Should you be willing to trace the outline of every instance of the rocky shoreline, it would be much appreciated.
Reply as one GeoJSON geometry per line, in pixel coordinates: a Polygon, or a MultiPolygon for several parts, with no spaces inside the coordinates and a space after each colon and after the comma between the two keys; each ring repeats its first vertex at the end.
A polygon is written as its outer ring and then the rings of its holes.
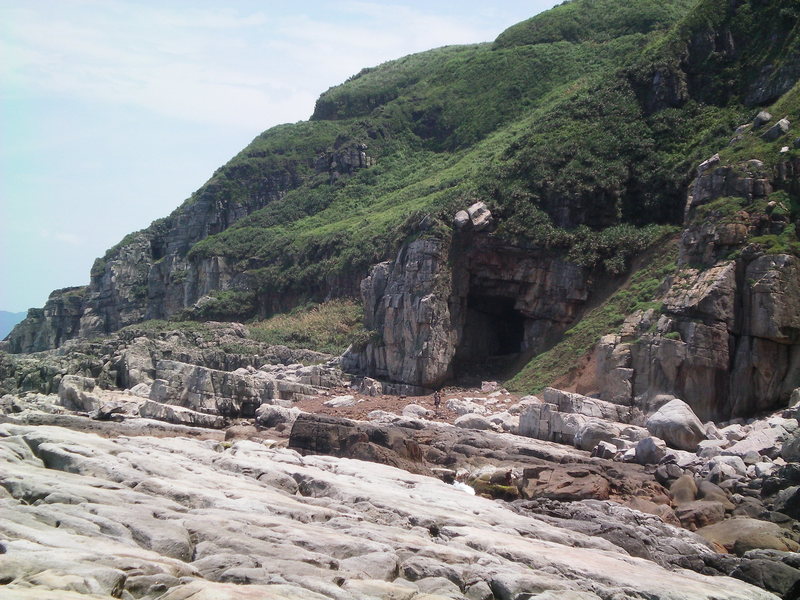
{"type": "Polygon", "coordinates": [[[6,355],[0,421],[0,492],[2,496],[0,597],[196,599],[207,598],[581,598],[795,598],[800,590],[800,547],[799,392],[794,392],[788,408],[753,419],[702,423],[685,403],[671,396],[656,397],[647,411],[549,387],[537,396],[515,397],[491,381],[474,390],[446,389],[438,408],[431,397],[385,396],[381,382],[345,375],[331,357],[276,347],[252,347],[253,355],[225,353],[232,336],[247,340],[240,325],[220,324],[202,339],[184,331],[116,335],[102,341],[108,350],[94,365],[84,365],[81,345],[27,356],[6,355]]]}

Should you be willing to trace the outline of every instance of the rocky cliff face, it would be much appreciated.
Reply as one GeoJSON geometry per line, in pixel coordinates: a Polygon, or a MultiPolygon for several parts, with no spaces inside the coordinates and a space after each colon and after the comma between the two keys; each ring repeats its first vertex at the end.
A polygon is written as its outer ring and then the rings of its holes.
{"type": "MultiPolygon", "coordinates": [[[[56,347],[69,339],[107,334],[144,320],[168,318],[219,291],[251,292],[254,285],[242,265],[234,265],[221,256],[189,256],[190,249],[201,240],[225,230],[238,221],[280,198],[303,181],[296,163],[290,161],[266,173],[231,167],[216,175],[189,200],[166,218],[155,222],[148,228],[128,236],[93,264],[90,284],[85,288],[72,288],[54,292],[44,309],[32,310],[26,320],[9,335],[9,349],[13,352],[35,352],[56,347]],[[232,199],[231,181],[245,190],[238,190],[236,201],[232,199]]],[[[366,145],[346,146],[307,159],[310,173],[328,174],[331,185],[343,176],[375,164],[375,159],[365,153],[366,145]]]]}
{"type": "MultiPolygon", "coordinates": [[[[661,287],[655,308],[629,315],[619,334],[607,335],[597,347],[585,390],[612,402],[648,408],[651,399],[664,393],[685,399],[703,420],[749,416],[785,404],[792,390],[800,384],[800,258],[763,246],[794,226],[782,191],[795,193],[800,160],[782,162],[772,171],[756,160],[734,165],[722,165],[716,156],[702,164],[687,194],[684,229],[681,235],[677,271],[661,287]]],[[[575,320],[603,277],[599,278],[553,254],[541,250],[516,248],[497,239],[471,216],[475,207],[456,216],[451,239],[415,241],[403,248],[395,261],[377,265],[362,284],[367,326],[377,335],[364,350],[351,352],[345,365],[377,377],[422,388],[436,387],[468,365],[484,365],[490,357],[540,352],[552,346],[575,320]]]]}
{"type": "Polygon", "coordinates": [[[780,164],[771,175],[758,160],[738,165],[720,165],[717,157],[702,164],[687,196],[685,228],[681,236],[678,268],[661,298],[661,309],[630,315],[618,336],[607,336],[597,347],[597,381],[600,394],[605,399],[643,404],[658,394],[667,393],[686,399],[702,419],[724,419],[751,415],[786,403],[792,390],[800,384],[800,258],[782,252],[765,252],[761,242],[794,226],[776,201],[768,200],[774,190],[795,188],[796,161],[780,164]]]}
{"type": "Polygon", "coordinates": [[[78,335],[80,331],[84,303],[87,292],[87,287],[72,287],[52,292],[43,309],[30,309],[25,320],[16,326],[8,338],[8,349],[14,353],[34,351],[40,349],[57,347],[65,340],[70,339],[78,335]]]}
{"type": "Polygon", "coordinates": [[[395,260],[376,265],[362,283],[361,289],[365,308],[365,326],[374,332],[373,340],[364,348],[351,351],[344,359],[348,368],[417,388],[436,387],[472,364],[485,362],[489,357],[540,352],[552,344],[574,319],[589,296],[589,276],[584,270],[553,253],[515,247],[492,237],[484,224],[492,217],[482,202],[455,216],[455,233],[448,239],[420,238],[404,246],[395,260]]]}

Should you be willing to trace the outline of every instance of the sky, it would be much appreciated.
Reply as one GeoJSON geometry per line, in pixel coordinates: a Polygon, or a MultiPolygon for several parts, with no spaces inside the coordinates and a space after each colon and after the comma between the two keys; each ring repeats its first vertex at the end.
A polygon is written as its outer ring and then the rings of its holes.
{"type": "Polygon", "coordinates": [[[140,229],[171,212],[259,133],[278,124],[309,119],[318,95],[364,68],[438,46],[490,41],[509,26],[558,4],[553,0],[487,2],[483,0],[367,1],[269,0],[0,0],[0,309],[15,312],[43,306],[51,290],[88,283],[91,263],[128,233],[140,229]]]}

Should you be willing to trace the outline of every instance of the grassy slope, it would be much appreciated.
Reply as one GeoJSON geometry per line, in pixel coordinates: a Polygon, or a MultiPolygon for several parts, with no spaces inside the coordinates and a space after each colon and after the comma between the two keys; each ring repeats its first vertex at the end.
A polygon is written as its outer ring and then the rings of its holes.
{"type": "MultiPolygon", "coordinates": [[[[601,266],[613,273],[623,270],[631,256],[665,233],[659,226],[679,224],[686,186],[697,163],[726,146],[736,126],[751,119],[756,110],[744,102],[763,64],[785,65],[797,55],[799,7],[791,0],[744,3],[736,13],[728,0],[675,0],[669,1],[575,0],[507,30],[492,44],[448,47],[402,58],[362,72],[320,96],[312,121],[269,129],[219,171],[188,202],[205,193],[221,201],[248,203],[267,174],[292,181],[289,191],[263,209],[193,246],[190,257],[222,255],[254,275],[260,294],[305,293],[312,299],[331,276],[363,273],[370,264],[390,256],[405,237],[418,234],[420,221],[447,223],[453,212],[476,198],[487,200],[502,222],[498,234],[519,244],[560,248],[579,264],[601,266]],[[363,142],[378,163],[330,184],[329,174],[313,170],[315,156],[363,142]],[[654,108],[648,96],[655,72],[672,73],[684,88],[681,100],[654,108]],[[727,55],[715,47],[728,29],[738,36],[736,52],[727,55]],[[712,39],[709,53],[700,41],[712,39]]],[[[575,327],[557,353],[538,359],[515,380],[519,389],[539,386],[551,363],[570,361],[606,329],[612,330],[629,306],[618,298],[600,314],[575,327]]],[[[723,157],[777,157],[775,148],[752,136],[723,151],[723,157]]],[[[797,88],[774,106],[773,114],[800,119],[797,88]]],[[[254,295],[229,299],[236,311],[254,295]]],[[[214,307],[215,319],[224,317],[227,299],[214,307]]],[[[638,290],[635,302],[647,302],[645,290],[638,290]]]]}
{"type": "MultiPolygon", "coordinates": [[[[304,185],[223,232],[199,243],[191,251],[192,256],[222,255],[249,267],[263,289],[275,293],[313,290],[327,276],[362,272],[371,264],[390,255],[427,212],[446,220],[454,211],[477,197],[493,200],[494,208],[510,216],[509,236],[528,238],[531,243],[554,242],[519,233],[528,232],[539,220],[550,226],[533,202],[521,208],[514,192],[520,178],[497,176],[514,168],[507,165],[516,148],[539,148],[530,151],[554,158],[547,165],[559,172],[564,168],[559,152],[571,152],[576,139],[588,137],[581,128],[597,128],[596,121],[582,127],[586,111],[568,108],[591,97],[592,91],[656,38],[691,1],[675,0],[657,18],[634,23],[616,35],[591,33],[583,39],[528,40],[515,34],[516,42],[498,38],[497,44],[449,47],[411,56],[364,71],[320,97],[312,123],[336,124],[343,140],[368,143],[368,154],[377,157],[377,165],[330,186],[325,175],[310,176],[304,185]],[[532,137],[543,131],[544,139],[532,137]]],[[[619,145],[606,147],[608,136],[603,134],[603,156],[593,157],[593,163],[610,163],[611,155],[621,156],[620,164],[633,155],[627,141],[642,138],[637,132],[622,131],[619,145]]],[[[588,230],[572,234],[559,231],[556,245],[569,247],[592,236],[588,230]]],[[[593,24],[607,30],[616,20],[615,10],[606,10],[593,24]]],[[[223,169],[230,170],[259,150],[259,140],[223,169]]],[[[635,117],[625,105],[614,116],[620,123],[635,117]]],[[[602,181],[581,185],[584,195],[594,194],[602,181]]],[[[579,12],[587,3],[577,2],[560,8],[579,12]]],[[[582,172],[562,183],[566,188],[582,178],[582,172]]],[[[644,141],[640,154],[644,156],[653,143],[644,141]]],[[[630,9],[617,3],[607,3],[627,14],[630,9]]],[[[636,234],[626,230],[621,238],[628,242],[636,234]]],[[[523,24],[537,26],[539,17],[523,24]]],[[[614,217],[601,224],[616,225],[614,217]]],[[[549,16],[545,28],[552,29],[549,16]]],[[[517,169],[528,168],[519,161],[517,169]]]]}

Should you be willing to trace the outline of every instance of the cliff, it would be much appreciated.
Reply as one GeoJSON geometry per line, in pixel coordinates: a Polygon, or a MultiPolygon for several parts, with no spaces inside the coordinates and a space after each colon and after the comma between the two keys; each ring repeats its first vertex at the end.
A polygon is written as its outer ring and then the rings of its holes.
{"type": "Polygon", "coordinates": [[[800,11],[793,1],[731,3],[721,0],[638,2],[575,0],[506,30],[494,43],[436,49],[367,69],[321,95],[310,121],[266,130],[168,217],[128,236],[94,263],[89,286],[54,293],[43,310],[33,310],[8,338],[12,353],[54,348],[73,338],[106,334],[148,319],[248,320],[335,297],[364,295],[366,323],[375,335],[348,355],[349,367],[419,391],[492,365],[495,356],[523,368],[514,380],[520,389],[535,389],[545,383],[529,375],[533,369],[563,377],[588,355],[601,334],[620,336],[604,343],[595,360],[609,367],[593,384],[601,394],[631,403],[662,393],[696,397],[694,408],[705,416],[740,416],[784,401],[798,372],[796,307],[798,151],[791,128],[800,117],[797,85],[800,11]],[[660,271],[659,284],[636,288],[625,303],[618,296],[658,254],[658,245],[682,230],[678,262],[660,271]],[[610,301],[616,308],[599,321],[585,320],[610,301]],[[547,359],[568,369],[539,368],[547,359]],[[558,354],[564,343],[574,343],[568,354],[558,354]],[[719,151],[721,159],[696,166],[719,151]]]}

